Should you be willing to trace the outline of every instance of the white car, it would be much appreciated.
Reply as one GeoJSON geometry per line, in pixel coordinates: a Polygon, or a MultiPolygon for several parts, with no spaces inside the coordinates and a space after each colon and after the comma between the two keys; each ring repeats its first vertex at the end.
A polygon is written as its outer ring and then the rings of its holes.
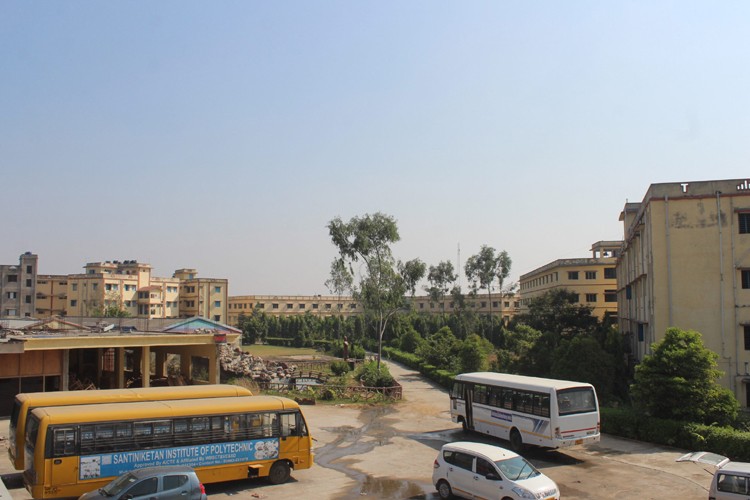
{"type": "Polygon", "coordinates": [[[481,498],[497,500],[514,500],[518,499],[541,500],[560,500],[559,490],[555,482],[537,470],[531,463],[512,451],[493,445],[471,442],[456,442],[443,445],[434,463],[433,482],[441,499],[448,499],[454,495],[466,498],[481,498]]]}
{"type": "Polygon", "coordinates": [[[750,463],[742,462],[735,462],[731,461],[727,458],[717,454],[702,451],[685,454],[676,460],[679,462],[692,462],[713,465],[715,470],[709,491],[709,500],[746,500],[750,495],[750,463]]]}

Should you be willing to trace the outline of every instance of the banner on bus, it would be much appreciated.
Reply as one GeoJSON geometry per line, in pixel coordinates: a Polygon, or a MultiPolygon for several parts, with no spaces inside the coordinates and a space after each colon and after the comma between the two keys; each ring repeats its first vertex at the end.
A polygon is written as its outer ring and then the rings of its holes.
{"type": "Polygon", "coordinates": [[[140,450],[81,456],[79,466],[79,476],[80,480],[95,479],[118,476],[131,470],[148,467],[174,465],[186,465],[194,468],[199,467],[274,459],[278,457],[279,447],[279,442],[278,438],[263,439],[168,448],[140,450]]]}

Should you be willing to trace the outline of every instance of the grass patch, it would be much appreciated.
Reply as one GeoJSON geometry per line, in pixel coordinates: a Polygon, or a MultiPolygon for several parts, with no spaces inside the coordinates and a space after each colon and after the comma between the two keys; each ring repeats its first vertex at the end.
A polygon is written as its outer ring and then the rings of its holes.
{"type": "Polygon", "coordinates": [[[312,356],[320,356],[321,353],[312,348],[299,348],[258,344],[253,344],[255,345],[242,346],[243,350],[255,356],[258,356],[265,359],[268,358],[275,358],[293,356],[309,355],[312,356]]]}

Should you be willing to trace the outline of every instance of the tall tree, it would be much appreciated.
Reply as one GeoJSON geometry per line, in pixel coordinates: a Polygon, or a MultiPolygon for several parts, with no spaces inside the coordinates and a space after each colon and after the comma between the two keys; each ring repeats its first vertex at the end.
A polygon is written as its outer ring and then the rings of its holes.
{"type": "Polygon", "coordinates": [[[426,270],[426,264],[418,258],[416,258],[403,263],[403,264],[399,262],[398,268],[401,275],[404,279],[406,287],[412,299],[413,299],[416,292],[417,283],[425,276],[426,270]]]}
{"type": "Polygon", "coordinates": [[[429,286],[424,289],[429,293],[430,301],[439,303],[442,311],[444,314],[445,300],[445,295],[449,292],[451,284],[455,282],[458,276],[454,271],[453,264],[449,261],[442,261],[436,266],[430,266],[427,276],[429,286]]]}
{"type": "Polygon", "coordinates": [[[374,214],[367,214],[361,217],[354,217],[346,223],[337,217],[330,221],[327,227],[333,243],[339,251],[339,257],[348,268],[351,275],[355,277],[354,264],[362,264],[358,269],[359,282],[352,285],[352,295],[360,303],[367,314],[371,315],[374,321],[378,343],[378,369],[380,369],[383,335],[392,316],[405,307],[405,295],[409,285],[407,281],[397,269],[404,267],[395,261],[392,254],[391,245],[400,240],[395,218],[378,212],[374,214]]]}
{"type": "Polygon", "coordinates": [[[511,260],[507,252],[503,250],[496,254],[496,250],[492,247],[483,244],[479,253],[468,258],[465,267],[465,274],[470,283],[474,293],[479,289],[486,289],[488,294],[489,310],[489,318],[492,319],[492,300],[491,293],[493,284],[497,281],[498,287],[498,291],[502,292],[504,283],[510,272],[511,264],[511,260]]]}
{"type": "Polygon", "coordinates": [[[667,329],[662,340],[652,345],[652,355],[646,355],[636,368],[634,383],[631,387],[631,394],[636,405],[650,414],[657,417],[700,422],[710,424],[717,422],[724,424],[729,423],[737,417],[739,405],[732,392],[720,386],[716,380],[723,374],[717,367],[718,355],[705,347],[699,332],[671,327],[667,329]]]}

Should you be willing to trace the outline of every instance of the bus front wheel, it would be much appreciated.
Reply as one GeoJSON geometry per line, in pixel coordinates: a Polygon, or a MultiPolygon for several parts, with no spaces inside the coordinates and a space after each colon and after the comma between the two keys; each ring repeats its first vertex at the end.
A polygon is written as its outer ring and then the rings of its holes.
{"type": "Polygon", "coordinates": [[[523,442],[522,437],[519,431],[514,428],[511,432],[509,438],[511,449],[516,452],[519,453],[523,450],[523,442]]]}
{"type": "Polygon", "coordinates": [[[291,470],[289,464],[285,461],[280,461],[273,464],[270,470],[268,478],[272,484],[281,484],[286,482],[290,478],[291,470]]]}

